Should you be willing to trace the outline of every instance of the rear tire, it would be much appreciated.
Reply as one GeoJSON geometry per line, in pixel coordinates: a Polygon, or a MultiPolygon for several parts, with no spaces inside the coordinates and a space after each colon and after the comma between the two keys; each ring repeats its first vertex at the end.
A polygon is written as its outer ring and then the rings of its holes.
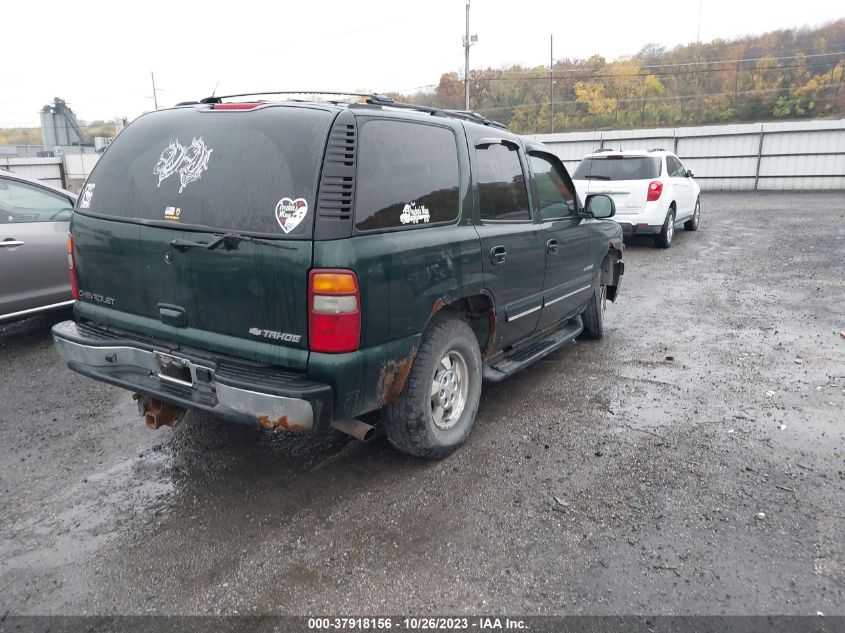
{"type": "Polygon", "coordinates": [[[700,199],[697,199],[693,214],[691,218],[684,223],[684,229],[688,231],[695,231],[698,229],[700,222],[700,199]]]}
{"type": "Polygon", "coordinates": [[[583,328],[582,337],[590,339],[601,339],[604,335],[603,323],[606,304],[606,285],[600,285],[594,292],[587,306],[581,314],[584,330],[583,328]]]}
{"type": "Polygon", "coordinates": [[[482,379],[481,355],[476,337],[469,325],[462,320],[447,317],[438,320],[425,332],[405,386],[398,399],[383,409],[383,422],[388,440],[398,450],[416,456],[431,459],[439,459],[447,456],[463,444],[473,428],[480,398],[482,379]]]}
{"type": "Polygon", "coordinates": [[[672,241],[674,236],[675,210],[675,206],[670,206],[667,216],[660,233],[655,238],[655,243],[658,248],[667,248],[671,247],[672,241]]]}

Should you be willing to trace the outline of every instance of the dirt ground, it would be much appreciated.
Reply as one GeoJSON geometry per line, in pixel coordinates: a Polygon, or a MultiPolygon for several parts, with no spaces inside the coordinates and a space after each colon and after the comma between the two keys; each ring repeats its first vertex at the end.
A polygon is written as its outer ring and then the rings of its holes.
{"type": "Polygon", "coordinates": [[[626,272],[618,303],[608,309],[605,340],[576,342],[501,384],[485,384],[476,429],[464,448],[444,462],[425,462],[397,454],[381,437],[365,445],[334,435],[320,438],[269,434],[192,413],[176,429],[147,430],[128,393],[81,377],[63,367],[52,346],[48,327],[62,317],[39,318],[0,328],[0,614],[300,614],[551,613],[584,614],[845,614],[845,337],[845,195],[837,193],[704,194],[700,232],[678,232],[673,248],[660,251],[644,240],[631,242],[625,251],[626,272]]]}

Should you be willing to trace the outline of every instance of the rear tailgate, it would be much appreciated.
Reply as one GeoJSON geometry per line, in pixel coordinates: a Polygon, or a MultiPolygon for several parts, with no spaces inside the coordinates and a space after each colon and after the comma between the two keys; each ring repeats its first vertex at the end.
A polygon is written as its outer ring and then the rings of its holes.
{"type": "Polygon", "coordinates": [[[586,157],[576,169],[573,176],[577,189],[583,198],[592,194],[605,194],[614,199],[617,215],[634,214],[641,213],[646,206],[649,182],[660,175],[661,158],[654,156],[609,154],[599,157],[586,157]]]}
{"type": "Polygon", "coordinates": [[[307,362],[307,274],[312,262],[313,213],[322,156],[333,113],[321,109],[266,107],[243,111],[215,111],[207,106],[172,110],[139,118],[116,139],[87,181],[72,223],[80,295],[78,314],[92,320],[197,347],[304,370],[307,362]]]}
{"type": "Polygon", "coordinates": [[[648,180],[609,181],[603,180],[586,180],[582,181],[575,181],[577,191],[583,196],[597,194],[609,195],[614,201],[617,215],[634,214],[642,212],[647,200],[648,180]]]}

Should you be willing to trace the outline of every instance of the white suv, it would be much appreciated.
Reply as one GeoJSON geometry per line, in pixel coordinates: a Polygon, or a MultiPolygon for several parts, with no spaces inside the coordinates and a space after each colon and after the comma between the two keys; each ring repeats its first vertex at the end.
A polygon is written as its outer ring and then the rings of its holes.
{"type": "Polygon", "coordinates": [[[663,248],[670,248],[676,226],[682,223],[686,230],[697,231],[700,220],[700,187],[693,179],[693,172],[684,168],[680,161],[673,153],[663,150],[635,150],[621,151],[602,149],[587,155],[578,166],[572,177],[578,193],[582,200],[593,194],[606,194],[614,199],[616,210],[615,220],[620,224],[625,235],[640,234],[654,235],[656,245],[663,248]]]}

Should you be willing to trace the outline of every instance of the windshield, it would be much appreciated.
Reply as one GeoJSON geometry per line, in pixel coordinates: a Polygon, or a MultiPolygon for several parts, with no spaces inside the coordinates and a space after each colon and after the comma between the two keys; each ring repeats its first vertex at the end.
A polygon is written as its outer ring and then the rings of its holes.
{"type": "Polygon", "coordinates": [[[187,229],[244,232],[269,237],[310,237],[321,160],[333,114],[325,110],[300,107],[268,107],[253,111],[237,112],[181,108],[142,116],[118,136],[96,166],[83,189],[76,208],[78,212],[150,223],[163,223],[187,229]]]}
{"type": "Polygon", "coordinates": [[[596,158],[586,158],[581,161],[573,175],[574,180],[592,179],[609,180],[630,180],[653,179],[659,177],[661,161],[660,157],[642,156],[617,156],[596,158]]]}

